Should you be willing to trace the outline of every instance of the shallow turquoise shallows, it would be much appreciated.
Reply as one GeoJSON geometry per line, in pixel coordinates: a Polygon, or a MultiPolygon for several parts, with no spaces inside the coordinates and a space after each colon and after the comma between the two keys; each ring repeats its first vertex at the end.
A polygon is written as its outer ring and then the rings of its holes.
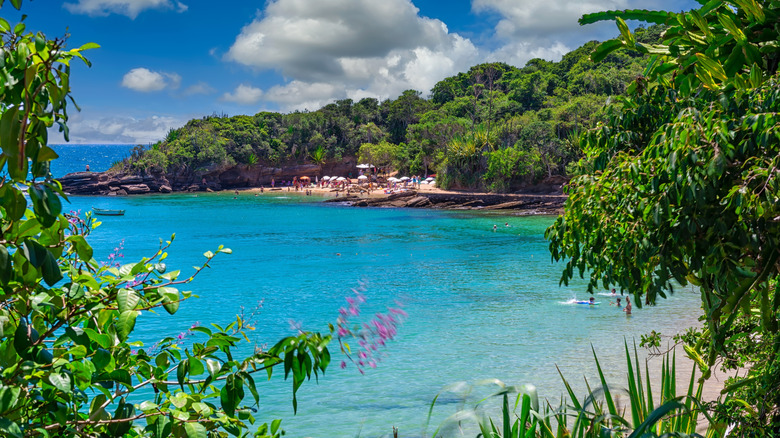
{"type": "Polygon", "coordinates": [[[444,386],[455,382],[494,378],[513,384],[534,383],[543,397],[558,400],[563,390],[555,365],[581,390],[583,374],[594,384],[596,373],[590,345],[595,347],[609,380],[622,384],[624,365],[623,341],[654,330],[670,336],[696,323],[698,296],[685,288],[653,308],[636,309],[630,318],[610,304],[611,297],[596,295],[598,306],[567,304],[573,299],[587,300],[583,281],[566,288],[558,287],[561,265],[552,265],[543,233],[553,217],[516,217],[428,210],[355,208],[321,203],[322,198],[299,196],[285,192],[257,196],[232,193],[157,195],[138,197],[72,197],[68,209],[85,211],[93,207],[127,210],[124,217],[99,217],[103,223],[90,238],[98,259],[104,260],[122,240],[125,264],[151,254],[173,233],[177,234],[167,262],[171,270],[181,268],[186,275],[203,260],[202,253],[223,244],[233,250],[233,255],[221,255],[188,288],[201,297],[184,303],[176,315],[143,315],[133,336],[149,345],[164,336],[183,333],[194,323],[229,322],[243,309],[248,314],[262,301],[262,308],[256,319],[258,329],[249,335],[258,346],[271,345],[281,337],[295,333],[295,326],[322,331],[338,317],[338,311],[361,280],[368,283],[361,322],[399,300],[409,316],[396,339],[389,344],[377,368],[362,375],[352,366],[340,370],[338,346],[332,345],[334,362],[319,382],[310,381],[299,390],[299,413],[294,417],[290,397],[291,383],[276,374],[270,382],[257,378],[261,400],[256,416],[261,422],[283,417],[283,426],[291,437],[387,437],[395,425],[404,437],[430,436],[438,423],[457,408],[456,397],[443,396],[426,435],[424,428],[430,402],[444,386]]]}

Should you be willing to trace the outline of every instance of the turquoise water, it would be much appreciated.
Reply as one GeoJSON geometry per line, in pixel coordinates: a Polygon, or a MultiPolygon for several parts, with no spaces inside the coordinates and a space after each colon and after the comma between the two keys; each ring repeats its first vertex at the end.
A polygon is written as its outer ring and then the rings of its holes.
{"type": "Polygon", "coordinates": [[[109,169],[114,162],[122,159],[128,156],[133,145],[121,144],[94,145],[94,144],[83,145],[64,144],[50,145],[60,157],[52,162],[51,170],[53,177],[59,177],[68,173],[84,171],[89,164],[91,171],[96,172],[105,171],[109,169]]]}
{"type": "MultiPolygon", "coordinates": [[[[244,305],[248,310],[263,302],[257,330],[251,334],[254,343],[271,345],[281,337],[295,333],[290,320],[310,330],[325,330],[360,280],[368,282],[366,315],[402,301],[409,316],[378,366],[362,375],[353,367],[339,369],[340,354],[333,345],[334,363],[317,385],[313,380],[300,389],[298,416],[293,416],[289,383],[276,374],[270,383],[258,378],[261,401],[257,418],[263,421],[284,417],[283,425],[291,437],[389,436],[394,425],[403,437],[421,437],[430,401],[447,384],[495,377],[511,384],[533,383],[544,397],[557,399],[563,390],[555,365],[581,390],[583,374],[596,376],[590,348],[595,347],[610,380],[623,382],[623,341],[654,330],[671,335],[694,323],[699,296],[686,289],[652,309],[636,309],[630,318],[609,304],[610,297],[598,296],[601,306],[565,305],[570,298],[588,299],[581,282],[566,289],[558,286],[560,268],[552,264],[542,232],[554,220],[549,217],[510,217],[428,210],[352,208],[319,202],[322,198],[297,196],[284,192],[257,196],[233,193],[158,195],[139,197],[71,197],[71,208],[85,210],[94,207],[126,209],[124,217],[101,217],[103,224],[91,237],[98,259],[105,259],[118,242],[124,240],[125,263],[153,254],[161,240],[177,234],[167,266],[189,272],[203,260],[202,253],[222,244],[232,249],[234,254],[219,257],[188,287],[201,297],[185,303],[176,315],[142,316],[137,326],[136,338],[151,343],[163,336],[180,334],[194,323],[230,322],[244,305]],[[492,231],[493,223],[512,225],[492,231]]],[[[443,397],[426,436],[456,407],[452,397],[443,397]]]]}
{"type": "MultiPolygon", "coordinates": [[[[260,196],[233,193],[157,195],[138,197],[72,197],[66,209],[86,211],[93,207],[126,209],[124,217],[100,217],[102,224],[89,239],[102,261],[123,241],[125,264],[155,253],[161,240],[177,234],[167,262],[170,269],[182,269],[185,275],[203,261],[202,253],[221,244],[233,249],[233,255],[222,255],[187,288],[201,297],[184,303],[176,315],[143,315],[133,336],[149,345],[163,337],[186,331],[193,323],[229,323],[244,306],[247,312],[263,302],[251,340],[259,345],[273,345],[279,338],[295,333],[294,325],[324,332],[360,281],[367,281],[365,316],[402,301],[409,316],[377,367],[362,375],[353,367],[339,369],[341,355],[333,344],[334,362],[319,383],[309,382],[299,390],[299,415],[293,416],[289,383],[276,374],[270,382],[257,378],[262,401],[256,416],[261,422],[280,417],[290,437],[390,437],[392,425],[398,427],[402,437],[430,436],[437,425],[456,409],[455,396],[442,396],[426,435],[424,428],[430,402],[445,385],[494,377],[514,385],[533,383],[543,396],[557,401],[563,391],[556,363],[581,394],[584,387],[581,377],[597,375],[590,350],[593,345],[611,382],[623,383],[623,341],[654,330],[669,336],[695,323],[700,298],[686,289],[651,309],[636,309],[630,318],[609,304],[610,297],[598,296],[599,306],[566,305],[571,298],[588,299],[581,281],[566,289],[558,286],[560,268],[552,264],[542,232],[553,222],[551,217],[510,217],[428,210],[353,208],[321,203],[321,198],[279,192],[260,196]]],[[[129,145],[72,145],[54,147],[61,156],[53,165],[54,176],[85,169],[101,171],[129,153],[129,145]]]]}

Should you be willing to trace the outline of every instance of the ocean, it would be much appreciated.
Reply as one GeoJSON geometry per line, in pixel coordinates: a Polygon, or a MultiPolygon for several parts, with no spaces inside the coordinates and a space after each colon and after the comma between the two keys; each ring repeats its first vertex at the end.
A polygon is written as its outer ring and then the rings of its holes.
{"type": "MultiPolygon", "coordinates": [[[[222,245],[233,249],[232,255],[220,255],[186,288],[200,297],[183,303],[175,316],[146,314],[138,319],[134,338],[148,345],[165,336],[185,332],[192,324],[229,323],[242,310],[246,314],[261,305],[246,353],[256,346],[270,346],[283,336],[295,334],[297,327],[325,332],[360,282],[367,284],[360,322],[400,302],[408,316],[395,339],[384,350],[376,369],[367,368],[362,376],[354,366],[338,367],[344,357],[332,343],[333,362],[319,382],[306,382],[298,392],[298,415],[293,415],[291,385],[279,372],[269,382],[257,377],[261,401],[255,416],[261,423],[283,417],[282,425],[291,437],[390,437],[394,425],[402,437],[430,436],[438,424],[458,407],[458,396],[443,394],[434,410],[430,426],[425,425],[431,401],[447,385],[496,377],[509,385],[534,384],[542,397],[558,400],[564,391],[556,365],[582,394],[584,374],[595,387],[597,375],[590,347],[596,351],[609,381],[624,386],[624,339],[630,343],[652,330],[672,336],[697,322],[699,294],[686,288],[652,308],[636,308],[630,318],[609,303],[613,298],[597,295],[598,306],[570,304],[573,299],[588,299],[583,281],[573,281],[569,287],[558,286],[562,266],[552,263],[543,234],[555,218],[546,216],[510,216],[481,213],[415,209],[358,208],[322,203],[321,198],[276,191],[258,196],[228,192],[117,197],[71,197],[65,209],[84,212],[93,207],[127,210],[124,217],[99,217],[102,224],[89,238],[98,260],[105,260],[120,245],[124,256],[119,262],[129,263],[154,253],[163,241],[176,234],[166,264],[187,274],[204,260],[202,253],[222,245]]],[[[56,146],[61,157],[53,168],[56,175],[85,168],[87,162],[92,170],[104,170],[130,150],[130,146],[56,146]]]]}

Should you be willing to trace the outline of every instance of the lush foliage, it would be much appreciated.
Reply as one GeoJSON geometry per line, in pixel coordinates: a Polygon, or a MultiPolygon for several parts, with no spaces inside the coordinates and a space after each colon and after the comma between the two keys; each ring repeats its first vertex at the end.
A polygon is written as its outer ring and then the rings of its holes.
{"type": "MultiPolygon", "coordinates": [[[[269,378],[277,366],[292,379],[293,407],[297,406],[295,394],[305,380],[323,373],[331,360],[327,346],[332,336],[304,332],[282,340],[267,351],[252,348],[246,333],[253,328],[253,315],[240,315],[229,325],[194,326],[179,335],[167,336],[153,345],[143,345],[133,333],[140,316],[158,310],[173,314],[191,294],[176,289],[208,266],[215,253],[204,253],[205,261],[190,277],[168,269],[164,262],[170,241],[149,257],[123,266],[97,263],[86,237],[97,224],[90,219],[62,213],[62,199],[66,199],[58,182],[51,179],[47,164],[58,157],[47,144],[47,128],[56,123],[67,133],[66,101],[71,100],[69,82],[71,60],[84,59],[81,51],[98,46],[91,43],[76,49],[66,49],[64,40],[48,40],[44,35],[26,32],[23,22],[14,26],[0,18],[3,48],[0,72],[4,79],[0,92],[0,142],[2,146],[0,186],[0,435],[7,437],[40,436],[112,436],[193,437],[246,435],[251,427],[257,436],[280,436],[279,420],[252,427],[255,421],[251,407],[260,401],[256,377],[269,378]],[[128,401],[130,397],[146,401],[135,404],[128,401]]],[[[229,253],[228,249],[220,247],[216,253],[229,253]]]]}
{"type": "Polygon", "coordinates": [[[692,371],[685,394],[677,394],[677,373],[675,353],[667,353],[663,358],[658,384],[653,386],[647,363],[644,368],[644,377],[635,348],[633,360],[626,343],[626,386],[608,385],[594,350],[594,356],[600,384],[593,389],[586,378],[587,395],[578,398],[565,376],[561,375],[569,400],[564,399],[557,408],[541,403],[534,385],[509,386],[497,379],[487,379],[474,385],[459,383],[451,385],[433,399],[429,413],[429,419],[439,397],[444,393],[451,393],[461,399],[457,412],[447,418],[432,437],[475,436],[489,438],[521,438],[540,437],[545,438],[648,437],[702,437],[696,432],[701,423],[707,426],[706,437],[711,438],[724,436],[726,425],[714,422],[700,401],[703,385],[695,383],[696,367],[692,371]],[[472,408],[466,402],[479,387],[496,387],[497,391],[481,399],[472,408]],[[500,414],[496,415],[488,406],[497,399],[500,414]]]}
{"type": "MultiPolygon", "coordinates": [[[[396,98],[382,101],[367,97],[355,103],[350,99],[339,100],[316,111],[282,114],[265,112],[250,116],[213,115],[190,121],[183,127],[171,131],[165,139],[147,148],[141,147],[124,163],[116,167],[131,171],[193,173],[239,165],[283,165],[310,162],[321,165],[348,157],[360,157],[361,162],[379,160],[373,164],[409,174],[440,174],[439,185],[509,191],[554,175],[563,175],[569,163],[579,158],[578,150],[569,146],[567,138],[603,119],[602,109],[609,96],[623,94],[631,80],[641,72],[646,63],[635,50],[611,53],[604,62],[594,63],[587,57],[597,43],[591,42],[565,56],[557,63],[534,59],[521,69],[497,62],[475,66],[468,71],[440,81],[426,100],[419,91],[407,90],[396,98]],[[489,136],[490,148],[481,142],[489,136]]],[[[655,42],[659,32],[657,27],[637,31],[640,38],[655,42]]]]}
{"type": "Polygon", "coordinates": [[[648,69],[629,86],[629,94],[609,109],[609,119],[580,137],[588,171],[572,180],[565,212],[547,232],[554,260],[566,260],[563,283],[577,274],[590,276],[590,289],[616,286],[635,295],[637,305],[650,304],[672,292],[675,285],[695,284],[701,291],[706,329],[691,338],[687,350],[708,376],[717,359],[725,357],[727,366],[754,364],[748,378],[734,383],[746,400],[732,402],[751,407],[728,412],[741,425],[735,433],[780,434],[780,376],[778,372],[780,295],[776,290],[780,273],[780,172],[780,81],[777,70],[780,59],[779,34],[780,6],[776,1],[736,0],[732,2],[710,2],[698,10],[682,13],[632,11],[599,13],[583,17],[582,23],[615,18],[622,37],[601,44],[592,55],[597,60],[619,48],[630,48],[651,55],[648,69]],[[668,25],[660,44],[645,44],[630,33],[623,19],[638,19],[668,25]]]}

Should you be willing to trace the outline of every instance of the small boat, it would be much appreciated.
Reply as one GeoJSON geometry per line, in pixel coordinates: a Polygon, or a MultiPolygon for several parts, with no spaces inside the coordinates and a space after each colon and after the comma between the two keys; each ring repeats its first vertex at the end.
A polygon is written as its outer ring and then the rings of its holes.
{"type": "Polygon", "coordinates": [[[125,210],[100,209],[100,208],[93,207],[92,209],[96,215],[111,216],[122,216],[125,214],[125,210]]]}

